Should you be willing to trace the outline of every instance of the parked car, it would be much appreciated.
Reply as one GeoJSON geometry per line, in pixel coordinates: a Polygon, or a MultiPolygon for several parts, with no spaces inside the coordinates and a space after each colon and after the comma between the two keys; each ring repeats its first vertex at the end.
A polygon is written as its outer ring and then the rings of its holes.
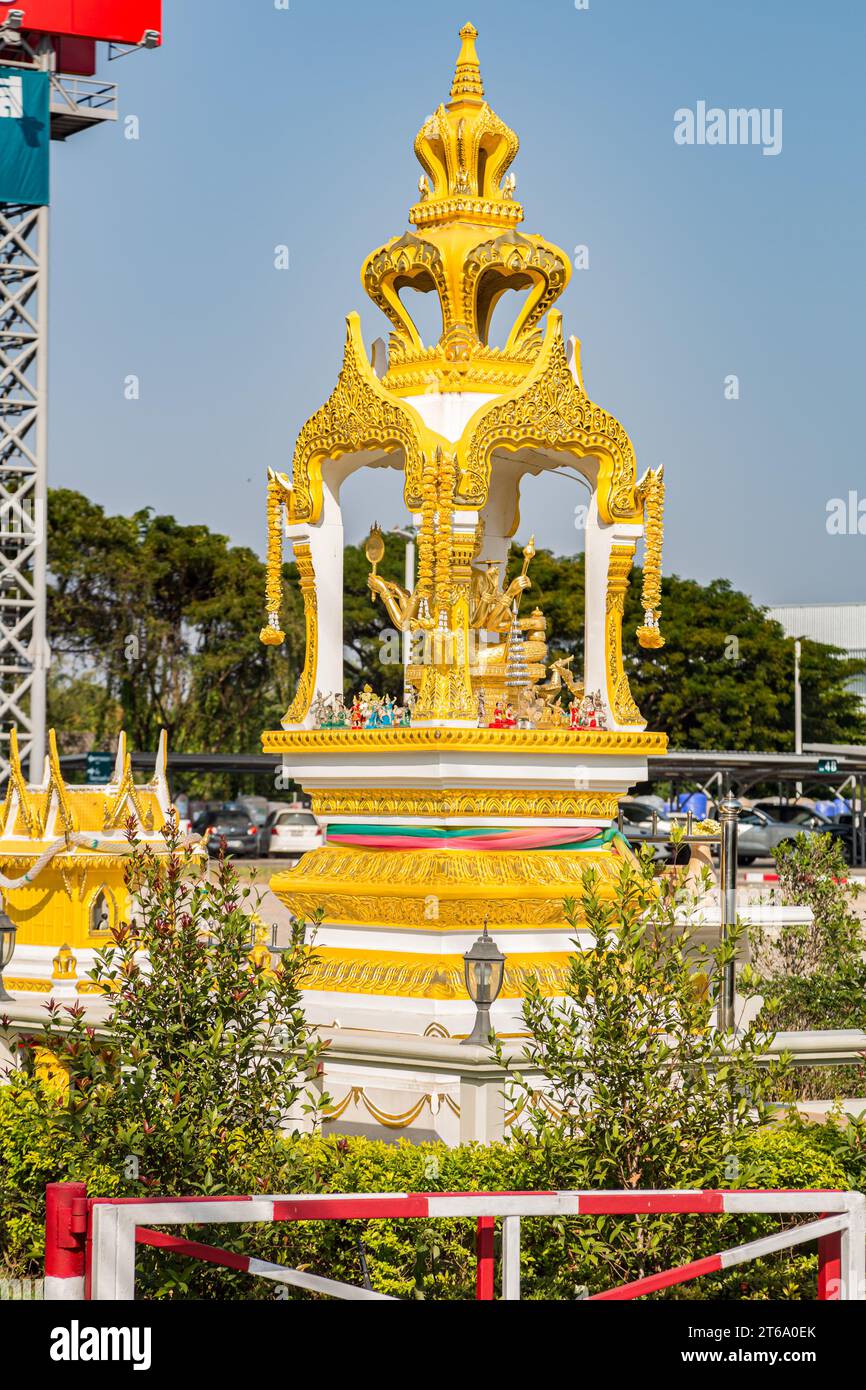
{"type": "MultiPolygon", "coordinates": [[[[625,800],[620,803],[623,826],[623,832],[627,840],[636,847],[645,842],[653,833],[653,807],[634,800],[625,800]]],[[[654,846],[654,859],[666,861],[672,857],[672,845],[657,842],[654,846]]],[[[671,821],[663,816],[658,816],[655,825],[655,833],[660,835],[669,833],[671,829],[671,821]]]]}
{"type": "Polygon", "coordinates": [[[301,805],[289,805],[271,813],[266,824],[269,841],[268,853],[273,856],[282,856],[296,859],[308,852],[324,845],[324,833],[315,816],[309,809],[301,805]]]}
{"type": "Polygon", "coordinates": [[[199,832],[202,836],[209,856],[218,857],[223,841],[227,853],[235,857],[257,857],[259,853],[259,828],[253,821],[247,808],[240,803],[227,803],[216,811],[201,813],[199,818],[204,822],[199,832]]]}
{"type": "Polygon", "coordinates": [[[253,797],[244,797],[240,804],[249,815],[251,823],[256,825],[258,832],[258,840],[257,853],[261,856],[268,855],[269,839],[269,831],[268,824],[271,807],[265,798],[253,797]]]}
{"type": "Polygon", "coordinates": [[[757,802],[754,807],[776,820],[818,833],[827,833],[841,841],[847,862],[851,864],[853,857],[853,833],[851,816],[843,817],[833,820],[809,807],[794,803],[778,804],[767,802],[757,802]]]}
{"type": "Polygon", "coordinates": [[[758,858],[769,858],[782,841],[795,838],[799,832],[810,836],[816,832],[807,825],[774,819],[761,809],[753,808],[741,810],[739,817],[738,859],[741,864],[749,864],[758,858]]]}

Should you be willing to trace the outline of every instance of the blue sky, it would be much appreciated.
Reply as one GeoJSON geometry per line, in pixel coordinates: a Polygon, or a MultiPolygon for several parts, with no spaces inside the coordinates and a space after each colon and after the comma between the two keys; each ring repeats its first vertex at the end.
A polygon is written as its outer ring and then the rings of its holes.
{"type": "MultiPolygon", "coordinates": [[[[100,67],[121,86],[121,114],[139,117],[140,139],[126,140],[123,123],[53,148],[51,483],[79,488],[114,512],[151,506],[263,550],[265,470],[289,467],[296,432],[333,387],[342,353],[344,313],[359,308],[368,342],[388,327],[361,290],[359,268],[369,250],[405,230],[419,172],[411,146],[420,123],[448,93],[462,22],[475,22],[487,99],[522,139],[515,167],[527,231],[540,232],[564,248],[589,247],[589,269],[575,272],[561,303],[567,331],[580,337],[586,389],[629,428],[641,470],[664,462],[668,481],[665,569],[703,580],[724,575],[763,603],[866,600],[866,536],[827,534],[827,503],[852,491],[866,503],[863,433],[864,213],[862,71],[866,7],[857,0],[596,0],[580,11],[571,0],[466,0],[417,6],[390,0],[292,0],[288,12],[265,0],[165,0],[165,47],[100,67]],[[707,106],[782,108],[783,147],[775,158],[752,146],[678,146],[673,139],[675,110],[707,106]],[[277,244],[290,247],[290,270],[273,268],[277,244]],[[124,380],[140,377],[141,399],[125,400],[124,380]],[[724,398],[728,375],[739,377],[739,400],[724,398]]],[[[579,548],[567,483],[533,481],[524,500],[522,530],[564,555],[579,548]]],[[[397,487],[377,476],[343,493],[349,539],[404,519],[397,487]]]]}

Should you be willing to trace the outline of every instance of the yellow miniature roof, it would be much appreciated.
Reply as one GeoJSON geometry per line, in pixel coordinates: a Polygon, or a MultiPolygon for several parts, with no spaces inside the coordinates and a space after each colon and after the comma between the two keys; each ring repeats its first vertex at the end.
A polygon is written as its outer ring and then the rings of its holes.
{"type": "Polygon", "coordinates": [[[135,784],[125,733],[120,734],[114,771],[110,780],[102,786],[69,785],[63,778],[54,729],[49,732],[49,746],[42,783],[34,784],[26,782],[21,766],[17,730],[10,731],[9,763],[10,770],[5,799],[0,816],[0,845],[21,841],[32,842],[35,849],[68,833],[93,833],[95,837],[115,837],[123,831],[130,816],[134,817],[140,834],[145,838],[159,833],[165,825],[171,806],[166,774],[167,740],[165,732],[161,733],[153,779],[145,785],[135,784]]]}

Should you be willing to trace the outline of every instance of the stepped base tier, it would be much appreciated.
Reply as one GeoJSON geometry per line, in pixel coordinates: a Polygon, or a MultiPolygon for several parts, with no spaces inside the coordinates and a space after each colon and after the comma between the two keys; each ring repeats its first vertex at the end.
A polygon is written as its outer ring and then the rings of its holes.
{"type": "Polygon", "coordinates": [[[665,752],[665,736],[643,732],[421,728],[410,729],[277,731],[264,735],[265,750],[282,756],[284,771],[301,783],[327,828],[325,844],[270,880],[272,889],[298,918],[325,913],[317,935],[317,963],[307,985],[312,1022],[455,1035],[471,1032],[475,1014],[464,984],[463,956],[486,925],[507,958],[503,988],[494,1014],[498,1029],[516,1029],[527,976],[534,971],[546,993],[559,993],[575,935],[564,916],[563,900],[576,895],[583,870],[592,864],[608,882],[631,850],[614,825],[619,798],[647,776],[647,758],[665,752]]]}

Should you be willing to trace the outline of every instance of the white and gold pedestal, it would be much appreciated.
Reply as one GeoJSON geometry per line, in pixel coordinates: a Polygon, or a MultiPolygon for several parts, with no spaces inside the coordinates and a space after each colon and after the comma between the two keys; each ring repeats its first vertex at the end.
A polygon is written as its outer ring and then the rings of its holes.
{"type": "Polygon", "coordinates": [[[327,826],[326,844],[271,880],[272,890],[301,918],[325,912],[317,937],[317,965],[307,988],[310,1017],[317,1023],[455,1036],[470,1033],[475,1011],[465,992],[462,957],[486,925],[507,959],[504,986],[495,1013],[497,1027],[509,1033],[519,1027],[520,1003],[529,971],[535,973],[546,993],[558,993],[575,936],[564,915],[563,900],[577,895],[583,870],[592,864],[608,882],[629,849],[611,826],[620,796],[647,776],[647,757],[664,751],[664,738],[646,733],[409,728],[362,732],[327,730],[270,733],[264,741],[311,795],[314,811],[327,826]]]}

